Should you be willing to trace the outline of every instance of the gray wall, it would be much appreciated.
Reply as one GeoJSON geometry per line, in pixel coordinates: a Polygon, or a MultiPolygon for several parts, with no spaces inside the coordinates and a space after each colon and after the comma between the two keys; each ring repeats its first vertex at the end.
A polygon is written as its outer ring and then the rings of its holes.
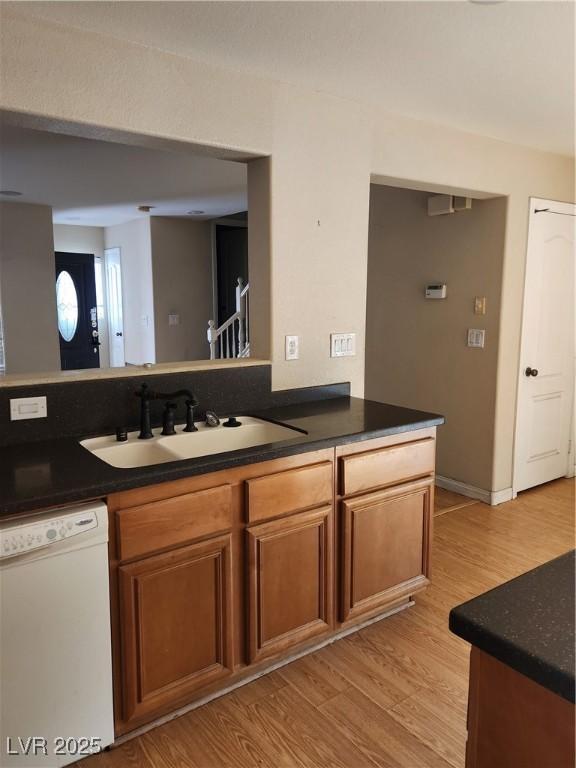
{"type": "Polygon", "coordinates": [[[437,473],[486,490],[492,490],[497,366],[504,241],[506,218],[506,199],[474,200],[472,210],[438,217],[427,217],[427,193],[372,185],[370,201],[365,392],[368,398],[441,413],[446,416],[446,424],[439,428],[437,473]],[[447,299],[437,301],[424,299],[424,285],[435,281],[448,283],[447,299]],[[467,348],[466,343],[467,328],[486,328],[486,345],[484,349],[467,348]],[[487,312],[484,316],[474,314],[474,296],[486,296],[487,312]]]}
{"type": "Polygon", "coordinates": [[[2,314],[5,345],[6,374],[61,370],[58,334],[55,286],[55,267],[52,216],[52,210],[49,206],[10,202],[0,202],[0,305],[2,314]]]}
{"type": "Polygon", "coordinates": [[[192,360],[209,358],[209,346],[207,340],[208,321],[213,315],[211,225],[206,221],[197,222],[179,218],[163,217],[151,217],[152,267],[154,291],[154,314],[156,361],[160,363],[192,360]],[[178,314],[180,321],[178,325],[169,326],[169,314],[178,314]]]}

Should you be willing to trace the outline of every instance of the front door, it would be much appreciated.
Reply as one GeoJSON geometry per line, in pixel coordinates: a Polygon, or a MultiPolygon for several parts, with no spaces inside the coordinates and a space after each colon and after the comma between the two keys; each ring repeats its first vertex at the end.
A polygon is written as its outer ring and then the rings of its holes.
{"type": "Polygon", "coordinates": [[[56,270],[56,293],[61,365],[62,370],[96,368],[100,367],[99,352],[99,341],[95,278],[94,255],[56,252],[55,256],[56,270]]]}
{"type": "Polygon", "coordinates": [[[521,347],[515,453],[514,488],[515,492],[567,475],[574,384],[574,251],[576,215],[576,205],[531,198],[521,347]]]}

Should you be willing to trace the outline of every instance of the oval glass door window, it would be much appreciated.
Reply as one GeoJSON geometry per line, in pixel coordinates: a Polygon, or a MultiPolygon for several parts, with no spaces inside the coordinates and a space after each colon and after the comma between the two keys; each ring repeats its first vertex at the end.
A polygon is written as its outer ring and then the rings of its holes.
{"type": "Polygon", "coordinates": [[[63,339],[67,342],[71,341],[75,334],[78,324],[78,299],[76,289],[73,281],[70,275],[67,271],[62,271],[58,276],[56,283],[56,289],[58,328],[63,339]]]}

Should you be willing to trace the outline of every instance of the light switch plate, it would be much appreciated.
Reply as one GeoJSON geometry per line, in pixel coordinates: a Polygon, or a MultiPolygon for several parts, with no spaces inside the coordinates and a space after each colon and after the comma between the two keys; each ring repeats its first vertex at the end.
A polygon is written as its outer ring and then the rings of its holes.
{"type": "Polygon", "coordinates": [[[296,335],[287,335],[285,338],[285,360],[297,360],[299,357],[299,337],[296,335]]]}
{"type": "Polygon", "coordinates": [[[330,350],[331,348],[330,357],[356,356],[356,333],[336,333],[330,335],[331,345],[330,350]]]}
{"type": "Polygon", "coordinates": [[[476,296],[474,303],[474,313],[477,315],[486,315],[486,297],[480,296],[476,296]]]}
{"type": "Polygon", "coordinates": [[[21,398],[10,399],[10,417],[11,421],[30,419],[45,418],[47,415],[47,400],[46,396],[41,396],[37,397],[21,398]]]}
{"type": "Polygon", "coordinates": [[[485,344],[485,329],[468,329],[467,346],[475,348],[484,348],[485,344]]]}

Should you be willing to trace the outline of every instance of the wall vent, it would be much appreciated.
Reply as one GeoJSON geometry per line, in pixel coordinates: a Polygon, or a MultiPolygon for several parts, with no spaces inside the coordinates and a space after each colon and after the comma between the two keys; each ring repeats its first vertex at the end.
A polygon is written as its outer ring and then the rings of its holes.
{"type": "Polygon", "coordinates": [[[427,201],[428,211],[428,216],[436,216],[450,214],[460,211],[470,210],[472,206],[472,199],[467,197],[447,195],[435,195],[428,197],[427,201]]]}

